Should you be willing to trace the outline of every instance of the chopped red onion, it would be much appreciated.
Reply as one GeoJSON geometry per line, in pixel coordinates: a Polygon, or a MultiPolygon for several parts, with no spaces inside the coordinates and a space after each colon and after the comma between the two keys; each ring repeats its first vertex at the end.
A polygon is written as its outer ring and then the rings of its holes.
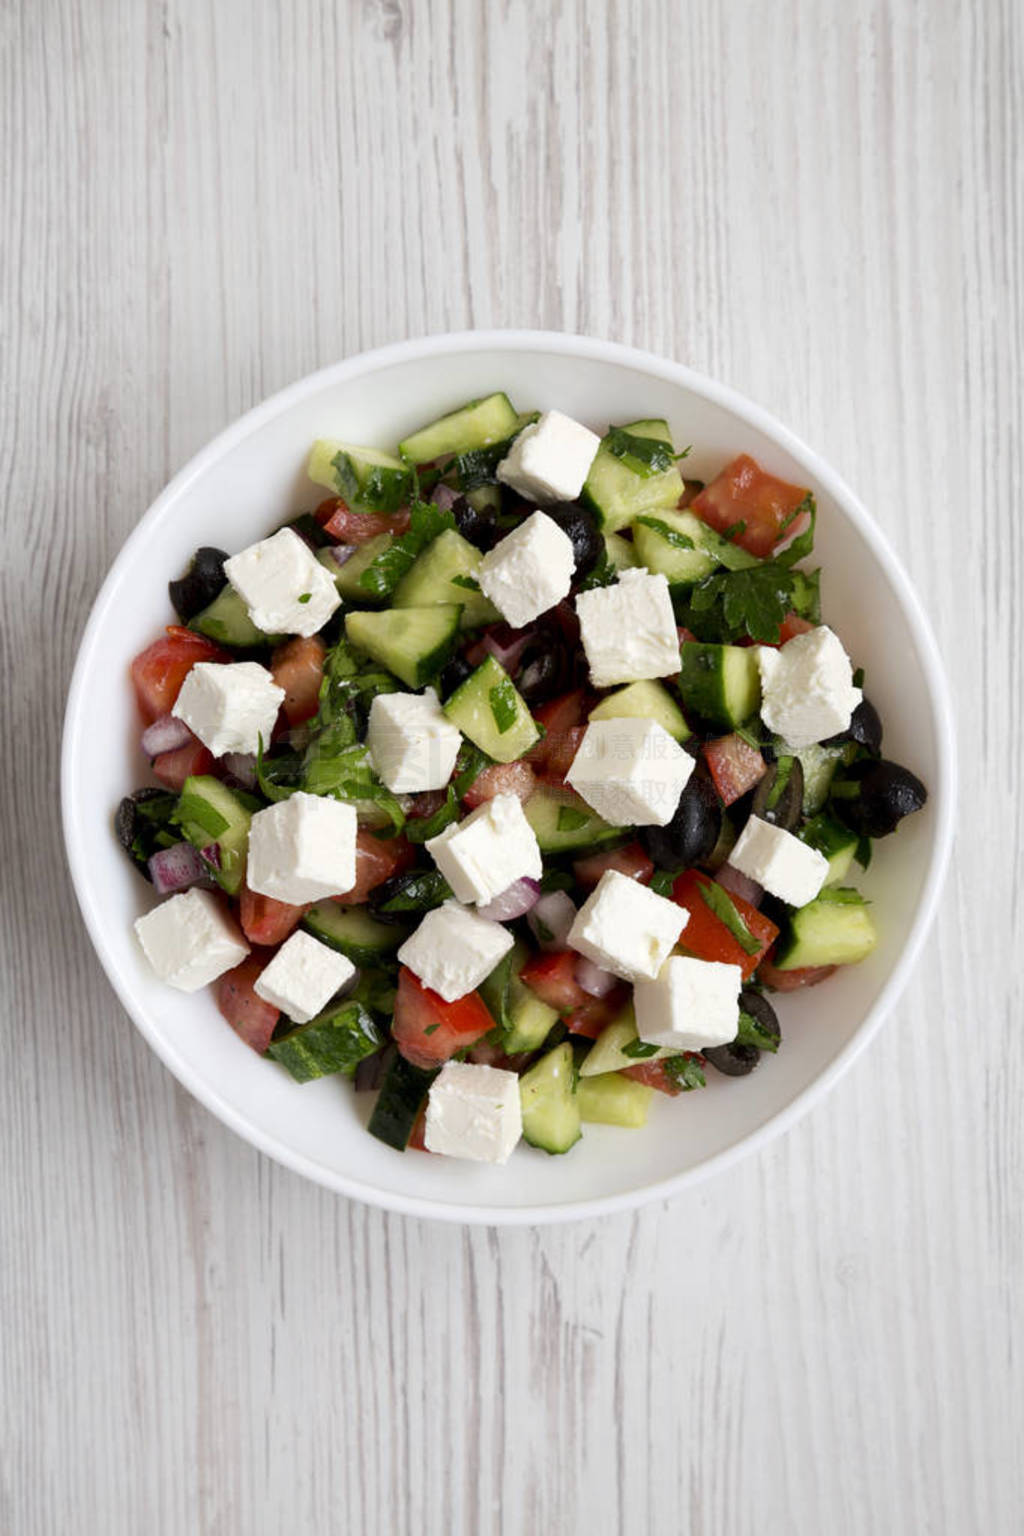
{"type": "Polygon", "coordinates": [[[430,500],[443,510],[450,510],[458,499],[458,493],[451,487],[439,481],[431,493],[430,500]]]}
{"type": "Polygon", "coordinates": [[[498,922],[507,922],[524,915],[532,909],[538,900],[540,892],[539,881],[529,877],[523,877],[514,882],[491,901],[476,908],[479,916],[498,922]]]}
{"type": "Polygon", "coordinates": [[[159,894],[165,895],[183,891],[195,885],[208,881],[209,871],[199,852],[190,843],[182,842],[169,847],[157,850],[148,861],[147,867],[154,887],[159,894]]]}
{"type": "Polygon", "coordinates": [[[577,907],[565,891],[554,891],[541,896],[529,914],[528,923],[543,950],[556,950],[564,948],[568,935],[577,915],[577,907]]]}
{"type": "Polygon", "coordinates": [[[479,665],[488,654],[492,655],[507,672],[514,673],[526,647],[532,637],[532,628],[514,630],[508,625],[503,623],[491,626],[482,632],[478,640],[466,651],[466,658],[474,666],[479,665]]]}
{"type": "Polygon", "coordinates": [[[200,857],[210,866],[215,869],[220,870],[221,866],[221,851],[218,843],[215,842],[208,845],[204,846],[200,852],[200,857]]]}
{"type": "Polygon", "coordinates": [[[333,563],[339,567],[343,566],[354,553],[359,546],[355,544],[335,544],[325,546],[327,554],[333,563]]]}
{"type": "Polygon", "coordinates": [[[726,862],[714,875],[715,881],[727,891],[754,906],[758,906],[764,894],[764,887],[753,880],[726,862]]]}
{"type": "Polygon", "coordinates": [[[239,787],[246,790],[254,790],[257,785],[256,758],[254,754],[230,752],[223,755],[220,761],[230,780],[239,787]]]}
{"type": "Polygon", "coordinates": [[[576,961],[574,972],[576,983],[589,995],[598,999],[605,996],[618,984],[618,978],[610,972],[600,968],[584,956],[579,956],[576,961]]]}
{"type": "Polygon", "coordinates": [[[191,731],[185,722],[168,713],[151,724],[143,731],[140,744],[145,755],[152,760],[163,753],[175,750],[188,744],[194,739],[191,731]]]}

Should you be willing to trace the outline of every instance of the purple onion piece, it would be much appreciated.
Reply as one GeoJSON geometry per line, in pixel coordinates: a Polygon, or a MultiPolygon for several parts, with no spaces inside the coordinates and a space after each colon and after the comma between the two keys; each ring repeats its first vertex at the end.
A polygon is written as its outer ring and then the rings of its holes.
{"type": "Polygon", "coordinates": [[[358,546],[354,544],[337,544],[326,546],[326,553],[334,564],[339,568],[345,564],[355,552],[358,546]]]}
{"type": "Polygon", "coordinates": [[[198,856],[209,866],[217,870],[221,869],[221,851],[218,843],[214,842],[203,847],[198,856]]]}
{"type": "Polygon", "coordinates": [[[563,891],[554,891],[541,896],[529,913],[528,922],[542,950],[552,951],[564,948],[570,930],[577,915],[577,908],[567,893],[563,891]]]}
{"type": "Polygon", "coordinates": [[[256,758],[254,754],[230,752],[223,755],[220,760],[227,775],[236,786],[249,791],[255,790],[257,785],[256,758]]]}
{"type": "Polygon", "coordinates": [[[528,877],[524,877],[514,882],[488,903],[477,908],[478,915],[497,922],[507,922],[524,915],[534,907],[540,895],[540,888],[538,880],[528,877]]]}
{"type": "Polygon", "coordinates": [[[714,874],[715,882],[727,891],[756,907],[760,902],[764,894],[764,887],[727,863],[714,874]]]}
{"type": "Polygon", "coordinates": [[[190,743],[193,738],[191,731],[185,722],[168,713],[151,724],[143,731],[140,744],[143,752],[151,760],[163,753],[175,750],[190,743]]]}
{"type": "Polygon", "coordinates": [[[506,626],[502,626],[508,633],[508,637],[496,634],[493,629],[485,631],[481,637],[481,644],[486,652],[490,653],[510,675],[515,672],[524,651],[532,635],[532,630],[512,631],[506,626]]]}
{"type": "Polygon", "coordinates": [[[155,852],[148,861],[147,867],[154,887],[158,894],[165,895],[183,891],[201,883],[208,882],[209,870],[199,852],[190,843],[182,842],[155,852]]]}
{"type": "Polygon", "coordinates": [[[580,956],[576,961],[574,973],[576,982],[590,997],[601,998],[607,995],[618,983],[618,978],[610,972],[599,967],[584,956],[580,956]]]}
{"type": "Polygon", "coordinates": [[[443,483],[439,482],[431,493],[430,500],[443,510],[450,510],[458,499],[458,493],[451,487],[443,483]]]}

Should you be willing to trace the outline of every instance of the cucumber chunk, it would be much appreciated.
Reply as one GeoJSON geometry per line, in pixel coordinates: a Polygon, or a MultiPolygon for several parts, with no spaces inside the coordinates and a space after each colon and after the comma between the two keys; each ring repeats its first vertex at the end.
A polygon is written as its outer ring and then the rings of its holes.
{"type": "Polygon", "coordinates": [[[446,529],[423,550],[395,590],[392,600],[395,607],[428,606],[443,604],[458,604],[462,607],[461,629],[469,629],[500,621],[501,614],[479,589],[476,574],[484,555],[455,529],[446,529]]]}
{"type": "Polygon", "coordinates": [[[388,514],[407,504],[414,493],[414,477],[409,465],[393,455],[376,449],[354,446],[333,440],[319,439],[314,443],[307,470],[310,480],[335,491],[353,510],[388,514]]]}
{"type": "Polygon", "coordinates": [[[829,860],[829,873],[825,883],[826,887],[839,884],[849,873],[859,842],[858,835],[827,813],[821,813],[808,822],[797,834],[800,839],[823,854],[829,860]]]}
{"type": "MultiPolygon", "coordinates": [[[[597,451],[581,495],[581,500],[592,509],[603,531],[610,534],[630,523],[638,514],[653,508],[675,507],[683,493],[683,482],[678,466],[644,477],[611,453],[606,437],[597,451]]],[[[672,438],[666,421],[661,419],[635,421],[624,429],[636,436],[653,438],[672,446],[672,438]]]]}
{"type": "Polygon", "coordinates": [[[644,680],[629,684],[604,698],[590,713],[589,719],[598,721],[621,718],[650,718],[658,723],[677,741],[682,742],[692,734],[681,709],[660,682],[644,680]]]}
{"type": "Polygon", "coordinates": [[[553,1154],[566,1153],[581,1137],[579,1098],[577,1094],[572,1046],[567,1040],[542,1057],[519,1081],[524,1138],[529,1144],[553,1154]]]}
{"type": "Polygon", "coordinates": [[[349,958],[356,966],[374,965],[399,945],[407,934],[402,927],[377,921],[363,907],[340,905],[332,901],[313,903],[305,915],[303,924],[313,935],[349,958]]]}
{"type": "Polygon", "coordinates": [[[542,853],[552,854],[598,848],[621,837],[621,829],[610,825],[588,807],[582,799],[570,790],[540,785],[524,803],[524,813],[535,834],[542,853]]]}
{"type": "Polygon", "coordinates": [[[608,564],[617,572],[637,567],[641,563],[634,543],[620,534],[606,532],[603,536],[608,564]]]}
{"type": "Polygon", "coordinates": [[[377,1101],[367,1127],[370,1134],[399,1151],[405,1150],[419,1114],[427,1098],[430,1087],[440,1068],[427,1070],[415,1067],[398,1054],[392,1063],[381,1086],[377,1101]]]}
{"type": "Polygon", "coordinates": [[[237,894],[244,875],[252,808],[260,802],[245,799],[213,776],[203,775],[186,778],[173,819],[187,841],[200,850],[213,844],[219,848],[219,867],[210,869],[221,886],[229,894],[237,894]]]}
{"type": "Polygon", "coordinates": [[[188,627],[221,644],[236,648],[252,648],[272,643],[277,637],[271,636],[257,628],[250,618],[245,602],[235,589],[227,584],[213,601],[190,620],[188,627]]]}
{"type": "Polygon", "coordinates": [[[302,1083],[338,1073],[352,1077],[359,1062],[379,1049],[383,1042],[382,1035],[370,1012],[358,1000],[350,999],[329,1007],[312,1020],[271,1041],[267,1054],[286,1068],[295,1081],[302,1083]]]}
{"type": "Polygon", "coordinates": [[[460,609],[452,604],[398,609],[392,608],[377,612],[351,611],[345,617],[345,628],[348,639],[413,689],[423,688],[441,670],[454,650],[458,640],[460,609]]]}
{"type": "Polygon", "coordinates": [[[581,1077],[578,1094],[581,1119],[587,1123],[601,1123],[628,1128],[639,1128],[645,1125],[654,1089],[613,1071],[600,1076],[581,1077]]]}
{"type": "Polygon", "coordinates": [[[856,750],[855,744],[849,743],[829,747],[822,744],[813,744],[798,748],[791,747],[780,738],[776,738],[775,742],[778,755],[792,755],[800,761],[803,774],[803,815],[814,816],[821,811],[827,801],[833,777],[841,763],[856,750]]]}
{"type": "MultiPolygon", "coordinates": [[[[444,705],[444,712],[472,742],[496,761],[506,763],[519,759],[539,738],[540,732],[525,702],[506,672],[492,655],[488,655],[466,680],[454,691],[444,705]]],[[[420,609],[421,614],[438,610],[420,609]]]]}
{"type": "Polygon", "coordinates": [[[681,663],[679,689],[684,705],[712,723],[732,727],[742,724],[759,708],[761,693],[756,648],[685,641],[681,648],[681,663]]]}
{"type": "Polygon", "coordinates": [[[522,940],[517,940],[512,949],[481,984],[479,990],[481,997],[502,1031],[502,1048],[508,1055],[539,1050],[558,1019],[557,1011],[541,1000],[521,979],[519,972],[530,952],[522,940]]]}
{"type": "Polygon", "coordinates": [[[774,964],[781,970],[851,964],[861,961],[874,950],[878,941],[877,930],[866,903],[857,891],[847,888],[833,888],[823,892],[813,901],[792,913],[787,927],[777,943],[774,964]]]}
{"type": "Polygon", "coordinates": [[[590,1048],[579,1069],[581,1079],[599,1076],[636,1065],[641,1061],[651,1061],[661,1059],[679,1053],[669,1048],[657,1048],[645,1047],[645,1054],[640,1057],[628,1055],[625,1048],[638,1040],[637,1031],[633,1007],[631,1003],[624,1007],[622,1016],[606,1026],[590,1048]]]}
{"type": "Polygon", "coordinates": [[[653,572],[666,575],[671,587],[689,586],[714,570],[717,562],[714,556],[704,548],[701,539],[701,529],[705,527],[693,513],[666,508],[643,513],[633,520],[633,539],[640,562],[653,572]]]}
{"type": "Polygon", "coordinates": [[[368,589],[360,585],[360,578],[377,557],[394,543],[394,535],[383,532],[359,546],[340,567],[327,549],[319,551],[317,557],[333,577],[340,596],[346,601],[363,605],[378,604],[384,600],[368,589]]]}
{"type": "Polygon", "coordinates": [[[399,444],[399,452],[403,458],[418,464],[493,445],[514,435],[519,429],[519,417],[505,393],[500,392],[473,401],[414,432],[399,444]]]}

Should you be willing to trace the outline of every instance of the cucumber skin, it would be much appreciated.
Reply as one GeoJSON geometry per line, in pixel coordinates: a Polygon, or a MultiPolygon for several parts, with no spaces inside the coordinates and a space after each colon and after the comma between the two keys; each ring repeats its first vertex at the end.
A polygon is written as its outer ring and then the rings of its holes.
{"type": "Polygon", "coordinates": [[[681,661],[678,687],[684,704],[712,723],[734,729],[756,712],[760,704],[760,682],[755,648],[687,641],[681,646],[681,661]]]}
{"type": "Polygon", "coordinates": [[[270,1044],[267,1054],[283,1066],[297,1082],[304,1083],[339,1073],[352,1077],[360,1060],[378,1050],[383,1043],[383,1038],[370,1013],[359,1002],[348,1002],[328,1009],[306,1024],[298,1025],[287,1034],[270,1044]]]}
{"type": "Polygon", "coordinates": [[[397,925],[379,923],[360,907],[348,908],[329,901],[313,903],[302,920],[302,926],[316,938],[360,966],[376,964],[399,945],[407,935],[407,930],[397,925]],[[352,918],[363,919],[368,934],[378,929],[381,942],[377,944],[358,940],[358,924],[352,918]],[[349,936],[345,930],[349,927],[356,927],[356,936],[349,936]]]}
{"type": "Polygon", "coordinates": [[[398,1054],[393,1062],[383,1082],[367,1128],[370,1134],[398,1151],[405,1151],[416,1120],[427,1098],[431,1084],[441,1068],[428,1070],[415,1067],[398,1054]]]}
{"type": "Polygon", "coordinates": [[[460,628],[471,629],[499,621],[501,616],[492,603],[480,592],[461,588],[451,580],[453,576],[474,577],[484,556],[455,529],[446,529],[426,547],[399,583],[392,597],[393,607],[407,607],[458,604],[462,609],[460,628]]]}
{"type": "Polygon", "coordinates": [[[195,836],[190,838],[183,827],[181,832],[193,846],[200,850],[212,842],[217,842],[221,849],[221,868],[210,870],[220,886],[230,895],[236,895],[241,886],[245,871],[249,830],[253,814],[229,787],[211,775],[199,775],[186,778],[179,800],[191,795],[201,799],[229,821],[227,844],[223,831],[216,838],[198,828],[195,836]]]}
{"type": "Polygon", "coordinates": [[[499,443],[516,434],[519,429],[519,416],[504,392],[497,392],[492,395],[473,400],[418,429],[399,444],[399,452],[402,457],[418,464],[499,443]]]}
{"type": "Polygon", "coordinates": [[[878,941],[877,929],[866,905],[835,902],[819,897],[793,913],[786,928],[777,943],[774,961],[776,968],[782,971],[859,963],[873,951],[878,941]]]}
{"type": "Polygon", "coordinates": [[[258,629],[249,616],[244,600],[230,585],[226,585],[215,599],[189,621],[189,628],[220,644],[239,649],[250,649],[276,643],[279,637],[269,635],[258,629]]]}
{"type": "Polygon", "coordinates": [[[352,643],[363,650],[412,689],[418,689],[432,680],[443,667],[455,649],[459,638],[459,609],[449,604],[426,608],[386,609],[375,612],[353,610],[345,616],[345,633],[352,643]],[[414,615],[436,615],[436,639],[430,649],[403,653],[406,648],[402,641],[398,619],[405,617],[407,629],[415,625],[414,615]]]}

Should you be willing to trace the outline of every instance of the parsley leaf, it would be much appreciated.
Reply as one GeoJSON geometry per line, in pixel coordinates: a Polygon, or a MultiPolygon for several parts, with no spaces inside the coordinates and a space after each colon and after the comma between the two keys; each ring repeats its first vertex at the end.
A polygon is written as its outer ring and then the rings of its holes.
{"type": "Polygon", "coordinates": [[[730,541],[746,532],[747,524],[745,520],[740,519],[727,527],[720,535],[723,540],[730,541]]]}
{"type": "Polygon", "coordinates": [[[414,478],[409,465],[403,471],[389,466],[364,464],[365,474],[361,483],[350,455],[343,450],[337,453],[331,463],[335,473],[337,489],[352,511],[390,514],[408,502],[414,489],[414,478]]]}
{"type": "Polygon", "coordinates": [[[397,538],[374,559],[358,578],[359,586],[375,597],[385,598],[391,594],[425,547],[446,529],[455,527],[454,512],[429,502],[416,502],[411,509],[409,530],[397,538]]]}
{"type": "Polygon", "coordinates": [[[258,786],[267,800],[273,803],[287,799],[301,786],[303,759],[302,753],[291,750],[282,751],[273,750],[269,756],[265,754],[262,737],[259,736],[256,758],[256,773],[258,786]]]}
{"type": "Polygon", "coordinates": [[[872,843],[870,838],[864,835],[859,838],[854,856],[858,864],[865,870],[869,867],[872,855],[872,843]]]}
{"type": "Polygon", "coordinates": [[[633,434],[622,427],[610,427],[601,445],[613,456],[643,479],[671,469],[676,461],[690,452],[689,447],[677,455],[669,444],[657,439],[633,434]]]}
{"type": "Polygon", "coordinates": [[[765,1029],[754,1016],[741,1008],[739,1012],[739,1028],[734,1043],[753,1046],[759,1049],[774,1053],[778,1050],[780,1039],[779,1035],[765,1029]]]}
{"type": "Polygon", "coordinates": [[[673,528],[663,520],[651,515],[638,516],[635,521],[651,529],[668,544],[671,548],[679,550],[691,550],[695,548],[694,540],[689,536],[673,528]]]}
{"type": "Polygon", "coordinates": [[[812,493],[808,492],[798,506],[784,522],[780,531],[780,537],[793,522],[804,514],[808,514],[809,519],[807,527],[780,553],[774,556],[775,562],[789,568],[811,553],[813,549],[816,520],[816,502],[812,493]]]}
{"type": "Polygon", "coordinates": [[[700,894],[706,906],[725,926],[747,955],[752,955],[760,952],[762,946],[752,933],[738,910],[723,887],[714,882],[700,885],[700,894]]]}
{"type": "Polygon", "coordinates": [[[454,785],[448,784],[445,801],[429,816],[407,819],[404,829],[404,834],[411,843],[421,844],[436,836],[454,821],[458,819],[459,805],[454,785]]]}
{"type": "Polygon", "coordinates": [[[674,870],[656,869],[649,882],[649,888],[661,896],[669,897],[676,881],[683,869],[674,870]]]}
{"type": "Polygon", "coordinates": [[[347,740],[346,728],[351,722],[344,721],[319,733],[309,744],[302,765],[302,786],[307,792],[331,797],[351,803],[375,806],[389,818],[395,831],[401,831],[405,822],[405,816],[397,799],[383,784],[373,770],[367,749],[364,745],[347,740]]]}
{"type": "Polygon", "coordinates": [[[585,825],[589,819],[589,813],[575,807],[563,805],[558,810],[556,827],[559,832],[569,832],[577,830],[585,825]]]}
{"type": "Polygon", "coordinates": [[[632,1059],[644,1059],[656,1055],[659,1049],[657,1045],[651,1044],[636,1038],[623,1045],[622,1054],[632,1059]]]}
{"type": "Polygon", "coordinates": [[[451,584],[472,592],[479,592],[481,589],[477,579],[468,575],[459,573],[454,575],[450,578],[451,584]]]}
{"type": "Polygon", "coordinates": [[[618,578],[619,573],[609,557],[607,547],[604,546],[595,565],[577,586],[577,592],[590,590],[614,584],[618,578]]]}
{"type": "Polygon", "coordinates": [[[518,717],[517,696],[516,690],[510,679],[506,677],[489,689],[489,702],[492,716],[499,733],[504,734],[514,726],[518,717]]]}
{"type": "Polygon", "coordinates": [[[457,756],[452,784],[457,799],[461,799],[482,772],[492,764],[493,760],[477,746],[468,740],[464,740],[457,756]]]}
{"type": "Polygon", "coordinates": [[[718,620],[718,629],[723,639],[745,633],[753,639],[770,643],[778,642],[781,624],[790,606],[793,584],[792,573],[773,562],[765,563],[733,572],[723,571],[710,574],[695,584],[690,597],[690,607],[694,615],[710,615],[718,620]]]}
{"type": "Polygon", "coordinates": [[[663,1059],[663,1070],[673,1084],[686,1092],[707,1085],[701,1057],[690,1054],[682,1054],[663,1059]]]}

